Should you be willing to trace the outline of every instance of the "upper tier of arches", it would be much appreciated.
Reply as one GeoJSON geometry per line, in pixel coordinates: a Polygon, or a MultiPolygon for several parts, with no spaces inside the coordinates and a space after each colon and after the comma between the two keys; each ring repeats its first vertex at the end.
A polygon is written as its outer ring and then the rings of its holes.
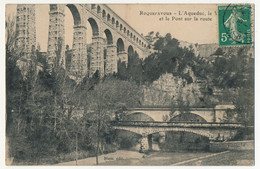
{"type": "Polygon", "coordinates": [[[104,21],[109,24],[120,32],[126,36],[131,40],[137,44],[144,48],[148,48],[148,43],[143,37],[127,24],[118,16],[113,12],[111,12],[111,9],[104,5],[92,4],[91,4],[90,8],[92,12],[100,16],[103,20],[104,21]]]}

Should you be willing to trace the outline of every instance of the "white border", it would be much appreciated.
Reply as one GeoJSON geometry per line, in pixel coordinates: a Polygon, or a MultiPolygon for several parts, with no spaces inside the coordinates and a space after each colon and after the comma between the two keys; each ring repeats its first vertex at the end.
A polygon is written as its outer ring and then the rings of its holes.
{"type": "MultiPolygon", "coordinates": [[[[257,143],[259,140],[259,124],[258,123],[260,110],[258,102],[259,100],[259,79],[258,74],[260,69],[259,50],[260,49],[259,44],[260,39],[259,34],[260,27],[259,23],[260,11],[260,5],[259,1],[255,0],[217,0],[176,0],[173,2],[169,0],[107,0],[58,0],[11,0],[1,0],[0,5],[0,34],[1,32],[0,39],[0,76],[1,80],[0,87],[0,118],[0,168],[19,168],[23,169],[28,168],[35,168],[34,166],[26,166],[22,167],[10,166],[5,166],[5,104],[5,4],[30,3],[40,4],[59,3],[106,3],[113,3],[120,4],[133,3],[160,4],[177,3],[182,4],[189,3],[208,3],[216,4],[225,3],[255,3],[255,131],[258,131],[258,132],[255,132],[255,166],[250,168],[255,168],[260,166],[259,157],[259,143],[257,143]]],[[[83,168],[95,168],[100,166],[70,166],[61,168],[72,168],[76,167],[83,168]]],[[[146,167],[135,166],[135,168],[157,168],[162,169],[168,166],[160,166],[162,167],[154,166],[144,166],[146,167]]],[[[37,166],[36,168],[57,168],[53,166],[37,166]]],[[[112,166],[110,167],[101,167],[104,168],[121,168],[121,166],[112,166]]],[[[131,168],[134,166],[126,166],[123,168],[131,168]]],[[[213,168],[223,168],[221,167],[210,167],[213,168]]],[[[241,168],[248,168],[250,167],[238,167],[241,168]]],[[[227,168],[235,168],[229,166],[227,168]]],[[[176,167],[179,168],[184,168],[182,167],[176,167]]],[[[202,167],[204,168],[208,166],[202,167]]]]}

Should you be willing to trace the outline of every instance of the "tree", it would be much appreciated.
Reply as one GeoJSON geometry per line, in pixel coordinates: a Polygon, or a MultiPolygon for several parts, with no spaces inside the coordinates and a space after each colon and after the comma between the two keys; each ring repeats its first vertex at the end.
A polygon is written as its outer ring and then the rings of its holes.
{"type": "Polygon", "coordinates": [[[143,68],[142,70],[143,63],[141,59],[139,59],[139,56],[137,52],[136,52],[131,55],[129,53],[128,59],[129,57],[128,62],[128,68],[127,66],[128,78],[130,80],[134,80],[137,84],[141,84],[142,80],[143,68]]]}
{"type": "Polygon", "coordinates": [[[158,50],[159,53],[161,50],[164,46],[164,38],[163,37],[159,37],[159,38],[154,44],[154,50],[158,50]]]}
{"type": "Polygon", "coordinates": [[[110,129],[110,120],[112,120],[115,112],[117,112],[119,108],[123,105],[127,107],[132,107],[138,104],[138,101],[140,96],[140,92],[138,86],[133,82],[118,80],[114,78],[108,77],[100,81],[88,94],[86,100],[88,100],[88,105],[87,112],[89,112],[89,120],[95,122],[91,124],[92,131],[97,131],[92,134],[92,142],[96,144],[96,163],[98,166],[98,156],[102,146],[100,143],[104,143],[106,141],[102,141],[102,135],[107,135],[104,133],[108,133],[110,129]]]}
{"type": "Polygon", "coordinates": [[[222,49],[220,48],[218,48],[213,55],[224,55],[224,53],[222,49]]]}
{"type": "Polygon", "coordinates": [[[191,67],[193,69],[198,61],[194,54],[193,50],[187,48],[183,48],[179,46],[179,41],[176,39],[171,37],[171,34],[167,33],[165,37],[161,37],[155,42],[154,47],[155,50],[158,50],[158,53],[154,53],[148,56],[143,62],[143,81],[146,81],[150,83],[159,78],[162,74],[167,73],[171,73],[175,76],[177,76],[186,79],[189,83],[193,82],[193,80],[190,73],[185,70],[188,70],[186,69],[191,67]]]}
{"type": "Polygon", "coordinates": [[[127,66],[125,62],[121,62],[121,60],[119,60],[118,63],[118,70],[117,77],[122,80],[127,80],[129,76],[129,74],[127,70],[127,66]]]}
{"type": "MultiPolygon", "coordinates": [[[[16,65],[19,58],[22,52],[22,48],[18,48],[16,45],[16,37],[17,37],[15,17],[8,16],[6,23],[5,21],[6,31],[6,88],[6,138],[8,141],[8,152],[7,156],[15,156],[19,149],[15,148],[19,147],[19,143],[22,143],[25,138],[21,133],[24,129],[26,118],[22,116],[24,106],[25,99],[24,101],[25,92],[23,91],[24,87],[23,76],[22,78],[21,72],[16,65]],[[12,144],[16,142],[18,144],[12,144]]],[[[27,146],[23,144],[25,149],[27,146]]]]}
{"type": "MultiPolygon", "coordinates": [[[[64,143],[64,140],[68,140],[73,131],[68,131],[69,125],[66,123],[71,120],[72,113],[73,109],[79,105],[73,92],[75,92],[75,83],[69,79],[61,64],[63,56],[61,56],[61,45],[60,41],[56,52],[57,56],[53,67],[51,70],[45,59],[39,59],[41,54],[40,51],[32,51],[30,58],[32,58],[30,62],[28,61],[27,73],[23,75],[17,64],[17,60],[22,56],[22,49],[16,47],[16,42],[15,19],[8,19],[6,22],[6,78],[6,93],[7,103],[6,112],[7,116],[6,125],[6,136],[8,137],[9,155],[15,157],[15,161],[20,160],[34,162],[34,164],[40,162],[41,157],[55,155],[60,151],[60,147],[68,146],[70,142],[68,141],[64,143]],[[42,70],[38,70],[39,66],[42,70]]],[[[82,124],[77,123],[79,127],[82,124]]]]}
{"type": "Polygon", "coordinates": [[[158,38],[160,37],[160,33],[158,32],[156,32],[156,36],[155,34],[156,38],[158,38]]]}
{"type": "MultiPolygon", "coordinates": [[[[207,75],[204,76],[208,78],[209,83],[211,83],[213,87],[222,91],[219,100],[224,104],[234,104],[236,108],[235,109],[238,115],[237,120],[241,122],[249,123],[253,123],[254,101],[254,59],[248,55],[248,51],[253,50],[249,47],[241,47],[239,48],[227,48],[219,49],[214,53],[218,55],[209,66],[207,71],[207,75]]],[[[234,118],[229,116],[227,117],[234,118]]]]}

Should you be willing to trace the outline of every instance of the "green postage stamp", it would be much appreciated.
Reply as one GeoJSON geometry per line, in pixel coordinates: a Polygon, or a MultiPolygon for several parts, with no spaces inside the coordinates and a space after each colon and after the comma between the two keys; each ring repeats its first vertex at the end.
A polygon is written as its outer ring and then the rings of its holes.
{"type": "Polygon", "coordinates": [[[228,46],[247,45],[251,45],[252,43],[252,38],[251,21],[252,23],[251,14],[251,5],[235,5],[231,4],[233,5],[219,6],[218,7],[218,17],[219,41],[219,45],[222,46],[228,46]]]}

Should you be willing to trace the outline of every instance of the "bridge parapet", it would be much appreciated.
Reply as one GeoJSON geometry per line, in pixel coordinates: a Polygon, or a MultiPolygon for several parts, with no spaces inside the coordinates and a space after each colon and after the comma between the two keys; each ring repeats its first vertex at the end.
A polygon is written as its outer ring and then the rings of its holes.
{"type": "Polygon", "coordinates": [[[121,126],[131,126],[150,127],[184,127],[209,128],[244,128],[245,126],[244,124],[240,123],[218,123],[208,122],[202,123],[204,122],[199,123],[191,122],[163,122],[155,121],[151,122],[147,121],[112,121],[111,123],[112,125],[121,126]]]}

